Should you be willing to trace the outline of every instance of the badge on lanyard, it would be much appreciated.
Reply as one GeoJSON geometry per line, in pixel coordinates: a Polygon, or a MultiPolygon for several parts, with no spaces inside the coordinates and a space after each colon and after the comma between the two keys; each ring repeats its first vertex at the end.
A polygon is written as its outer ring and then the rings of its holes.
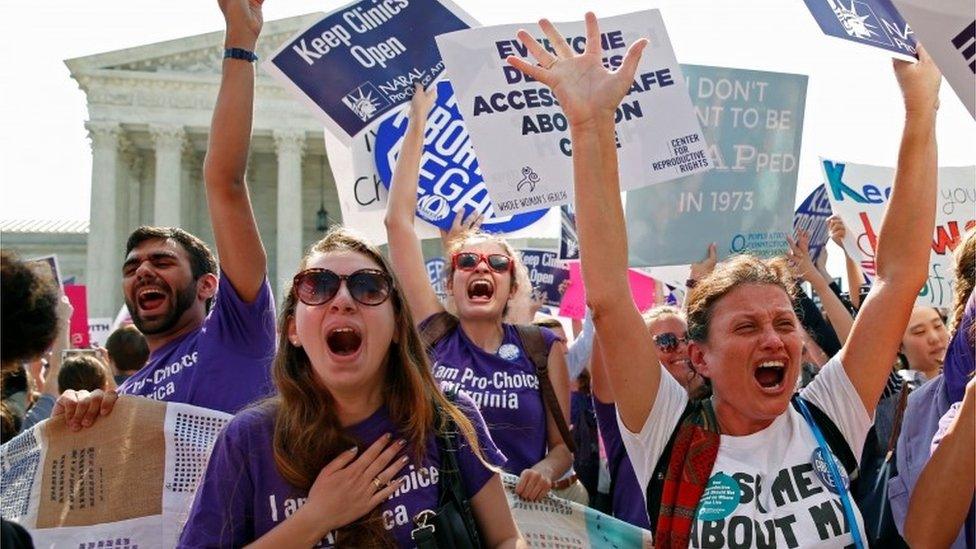
{"type": "MultiPolygon", "coordinates": [[[[836,485],[832,476],[822,448],[818,447],[814,451],[811,456],[811,463],[815,473],[828,490],[836,494],[841,493],[836,485]]],[[[846,490],[850,487],[850,481],[847,472],[843,465],[837,457],[830,453],[830,458],[833,459],[842,481],[846,490]]]]}

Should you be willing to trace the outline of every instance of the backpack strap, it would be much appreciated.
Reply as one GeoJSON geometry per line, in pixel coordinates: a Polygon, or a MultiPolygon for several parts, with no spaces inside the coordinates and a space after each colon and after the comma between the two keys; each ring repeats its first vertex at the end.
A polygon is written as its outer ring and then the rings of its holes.
{"type": "MultiPolygon", "coordinates": [[[[818,407],[807,399],[803,399],[813,420],[820,429],[830,450],[840,461],[844,467],[852,483],[856,480],[858,473],[858,462],[850,446],[839,429],[830,417],[818,407]]],[[[790,400],[795,410],[800,411],[798,399],[802,398],[797,394],[790,400]]]]}
{"type": "Polygon", "coordinates": [[[423,325],[420,330],[420,338],[427,348],[429,355],[431,349],[444,337],[453,330],[457,328],[459,324],[458,318],[446,311],[442,310],[429,318],[423,325]]]}
{"type": "Polygon", "coordinates": [[[540,327],[533,325],[516,325],[517,332],[522,344],[522,349],[528,356],[535,367],[540,389],[547,413],[553,418],[563,440],[571,452],[575,453],[577,450],[550,379],[548,375],[548,361],[549,351],[547,347],[540,327]]]}
{"type": "Polygon", "coordinates": [[[693,413],[695,401],[689,400],[658,461],[646,488],[645,494],[646,508],[649,520],[650,531],[654,534],[657,525],[666,474],[670,463],[672,451],[678,434],[685,419],[693,413]]]}

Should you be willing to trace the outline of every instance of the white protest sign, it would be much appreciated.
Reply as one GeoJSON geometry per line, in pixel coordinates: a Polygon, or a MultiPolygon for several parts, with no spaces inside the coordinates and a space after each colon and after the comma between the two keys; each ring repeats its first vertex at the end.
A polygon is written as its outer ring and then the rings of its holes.
{"type": "MultiPolygon", "coordinates": [[[[833,213],[840,216],[847,228],[844,248],[861,266],[867,276],[872,279],[876,272],[874,261],[878,235],[891,192],[895,174],[894,168],[873,166],[821,159],[821,164],[827,183],[828,195],[833,213]]],[[[917,300],[918,305],[941,307],[950,306],[952,299],[954,264],[952,252],[965,232],[976,224],[976,166],[962,167],[944,167],[939,169],[935,229],[933,234],[928,279],[917,300]]]]}
{"type": "Polygon", "coordinates": [[[90,340],[91,343],[96,343],[100,346],[104,347],[106,342],[112,331],[113,318],[109,317],[88,318],[88,325],[90,340]]]}
{"type": "Polygon", "coordinates": [[[976,4],[971,0],[941,0],[937,2],[930,0],[893,0],[899,12],[909,23],[922,44],[934,60],[953,89],[972,116],[976,117],[976,4]]]}
{"type": "MultiPolygon", "coordinates": [[[[509,215],[572,202],[572,151],[567,120],[550,89],[507,64],[506,57],[512,54],[536,63],[515,36],[518,29],[538,27],[526,24],[478,28],[439,35],[436,39],[475,149],[496,213],[509,215]]],[[[650,40],[638,67],[632,87],[616,112],[621,190],[633,189],[710,169],[707,147],[659,10],[647,10],[600,20],[604,66],[612,68],[619,66],[630,44],[644,36],[650,40]]],[[[583,21],[556,25],[576,52],[582,52],[585,46],[585,29],[583,21]]],[[[534,35],[543,39],[541,31],[535,30],[534,35]]]]}

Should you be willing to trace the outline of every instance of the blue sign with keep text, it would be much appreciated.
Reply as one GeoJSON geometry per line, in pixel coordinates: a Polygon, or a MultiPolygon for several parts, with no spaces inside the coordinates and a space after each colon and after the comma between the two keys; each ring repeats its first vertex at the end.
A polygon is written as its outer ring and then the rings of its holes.
{"type": "Polygon", "coordinates": [[[318,113],[332,133],[344,140],[349,140],[385,113],[410,100],[414,82],[418,81],[426,87],[439,76],[445,67],[434,40],[435,35],[471,28],[475,21],[447,0],[362,0],[335,11],[282,45],[263,66],[294,91],[318,113]]]}
{"type": "MultiPolygon", "coordinates": [[[[481,228],[489,232],[511,232],[525,227],[541,219],[547,213],[546,209],[508,216],[496,216],[467,130],[458,108],[457,101],[449,81],[440,81],[437,88],[437,100],[428,117],[425,131],[424,148],[419,175],[417,217],[446,230],[450,228],[455,216],[461,211],[465,215],[475,212],[484,216],[481,228]]],[[[374,150],[377,172],[385,185],[389,188],[396,160],[399,156],[408,122],[408,112],[404,110],[382,122],[377,130],[374,150]]]]}

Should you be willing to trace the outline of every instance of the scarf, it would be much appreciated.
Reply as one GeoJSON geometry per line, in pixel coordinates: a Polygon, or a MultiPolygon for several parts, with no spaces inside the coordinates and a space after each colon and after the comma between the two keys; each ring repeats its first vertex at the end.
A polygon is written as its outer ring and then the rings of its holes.
{"type": "Polygon", "coordinates": [[[672,450],[664,481],[659,514],[655,534],[655,547],[659,549],[675,549],[688,547],[693,523],[697,507],[705,489],[716,460],[720,444],[719,427],[709,398],[694,404],[691,410],[681,422],[672,450]]]}

